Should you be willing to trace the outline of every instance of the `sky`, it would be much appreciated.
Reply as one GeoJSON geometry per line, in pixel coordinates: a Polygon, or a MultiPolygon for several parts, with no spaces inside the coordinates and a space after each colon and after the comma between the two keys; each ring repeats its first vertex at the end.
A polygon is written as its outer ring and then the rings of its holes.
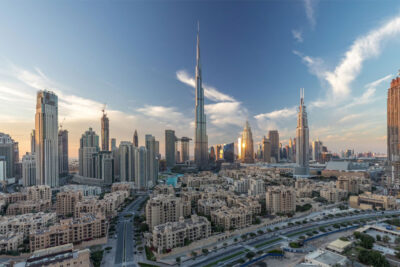
{"type": "Polygon", "coordinates": [[[400,3],[396,1],[325,1],[309,0],[287,1],[38,1],[5,1],[0,3],[0,131],[9,134],[19,143],[21,156],[30,149],[29,138],[34,122],[36,91],[43,89],[53,90],[59,96],[59,120],[63,128],[69,131],[69,157],[77,157],[80,137],[90,126],[100,135],[101,108],[106,103],[106,111],[110,119],[110,136],[117,139],[117,143],[131,140],[136,128],[139,135],[139,145],[144,145],[144,134],[153,134],[160,143],[160,153],[164,154],[165,129],[174,129],[177,137],[194,136],[194,81],[197,21],[200,25],[201,60],[209,145],[236,142],[247,119],[250,123],[255,144],[259,143],[268,130],[277,129],[283,144],[295,136],[296,118],[300,88],[305,88],[305,103],[307,107],[311,141],[319,138],[333,153],[349,148],[359,151],[386,152],[386,97],[390,82],[398,74],[400,53],[400,3]]]}

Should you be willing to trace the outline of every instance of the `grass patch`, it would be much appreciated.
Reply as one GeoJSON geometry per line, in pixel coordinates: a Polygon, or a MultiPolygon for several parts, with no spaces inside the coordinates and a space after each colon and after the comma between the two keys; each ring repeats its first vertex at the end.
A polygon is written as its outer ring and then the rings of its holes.
{"type": "Polygon", "coordinates": [[[209,267],[213,266],[218,265],[219,262],[223,262],[233,258],[237,256],[241,255],[248,251],[247,248],[246,250],[240,251],[233,254],[225,257],[209,264],[203,267],[209,267]]]}
{"type": "Polygon", "coordinates": [[[146,256],[148,260],[155,261],[156,259],[154,255],[154,254],[150,248],[146,246],[145,249],[146,256]]]}
{"type": "Polygon", "coordinates": [[[277,241],[282,240],[282,238],[275,238],[277,239],[270,240],[259,244],[255,246],[255,248],[259,248],[269,244],[271,244],[277,241]]]}

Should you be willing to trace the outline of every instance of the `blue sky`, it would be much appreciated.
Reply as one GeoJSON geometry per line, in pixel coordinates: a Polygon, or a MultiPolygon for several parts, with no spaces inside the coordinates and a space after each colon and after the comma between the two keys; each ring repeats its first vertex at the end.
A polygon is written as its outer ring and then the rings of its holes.
{"type": "Polygon", "coordinates": [[[39,89],[48,88],[60,95],[59,120],[65,118],[64,127],[70,131],[70,155],[76,157],[79,137],[90,125],[99,133],[102,103],[107,103],[112,135],[119,141],[132,139],[134,129],[138,129],[141,145],[146,133],[154,134],[161,143],[161,152],[164,152],[164,129],[175,129],[177,136],[193,136],[194,90],[191,85],[194,74],[197,21],[200,21],[200,36],[204,86],[206,90],[207,125],[210,145],[236,141],[247,118],[250,122],[256,144],[271,129],[278,129],[283,143],[295,135],[296,119],[296,107],[299,101],[299,88],[304,87],[308,109],[311,139],[319,138],[333,151],[350,148],[360,151],[386,152],[386,95],[391,79],[397,75],[400,37],[400,4],[396,1],[299,1],[234,2],[220,1],[32,1],[4,2],[0,4],[0,118],[0,131],[11,134],[20,144],[22,154],[29,148],[29,133],[34,126],[35,92],[39,89]]]}

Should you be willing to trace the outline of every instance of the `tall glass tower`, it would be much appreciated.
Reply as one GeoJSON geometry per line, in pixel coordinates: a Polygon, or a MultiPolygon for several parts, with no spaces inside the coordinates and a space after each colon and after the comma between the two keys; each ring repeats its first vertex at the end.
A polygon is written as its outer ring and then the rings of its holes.
{"type": "Polygon", "coordinates": [[[197,40],[197,55],[196,74],[195,81],[196,79],[195,108],[195,142],[194,146],[195,162],[197,166],[201,169],[205,169],[208,164],[208,138],[206,132],[206,116],[204,112],[204,90],[202,86],[202,80],[200,60],[199,32],[199,28],[198,27],[197,40]]]}
{"type": "Polygon", "coordinates": [[[294,175],[297,176],[309,176],[309,132],[307,116],[306,108],[304,104],[304,89],[301,89],[300,94],[300,103],[297,122],[296,135],[296,165],[294,175]]]}

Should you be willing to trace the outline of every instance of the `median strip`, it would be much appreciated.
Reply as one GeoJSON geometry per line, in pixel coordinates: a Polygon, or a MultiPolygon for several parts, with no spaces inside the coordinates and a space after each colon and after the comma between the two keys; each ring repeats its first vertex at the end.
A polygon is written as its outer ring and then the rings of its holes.
{"type": "Polygon", "coordinates": [[[277,239],[270,240],[259,244],[253,247],[258,248],[263,247],[263,246],[271,244],[278,241],[282,240],[282,238],[275,238],[277,239]]]}
{"type": "Polygon", "coordinates": [[[217,265],[219,262],[223,262],[233,258],[240,255],[245,254],[243,253],[250,251],[246,249],[247,250],[240,251],[233,254],[225,257],[221,259],[209,264],[204,266],[205,267],[209,267],[217,265]]]}

